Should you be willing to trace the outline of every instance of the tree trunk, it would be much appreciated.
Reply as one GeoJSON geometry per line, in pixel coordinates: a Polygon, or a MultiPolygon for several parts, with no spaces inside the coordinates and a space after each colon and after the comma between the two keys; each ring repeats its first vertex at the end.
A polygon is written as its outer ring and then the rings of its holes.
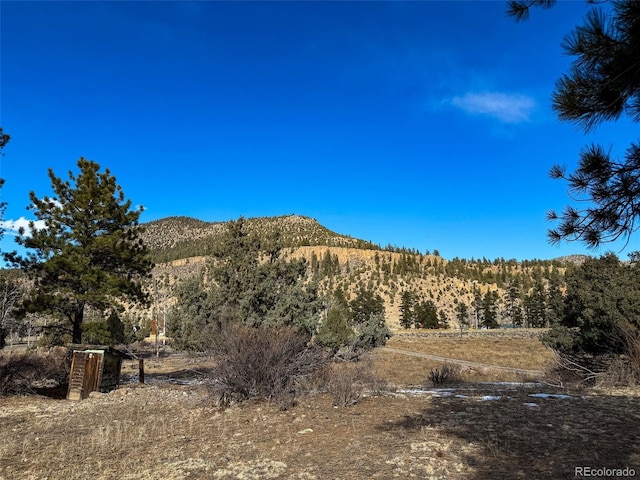
{"type": "Polygon", "coordinates": [[[77,344],[82,344],[82,326],[84,315],[84,303],[80,303],[77,307],[73,315],[72,322],[72,343],[77,344]]]}

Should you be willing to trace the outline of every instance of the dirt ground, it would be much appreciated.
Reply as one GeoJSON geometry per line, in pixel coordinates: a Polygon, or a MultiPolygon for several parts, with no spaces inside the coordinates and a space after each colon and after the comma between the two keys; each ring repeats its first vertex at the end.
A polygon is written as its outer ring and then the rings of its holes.
{"type": "MultiPolygon", "coordinates": [[[[250,402],[223,409],[215,406],[202,382],[207,369],[206,358],[182,356],[145,360],[147,384],[137,384],[137,362],[125,362],[125,384],[109,394],[96,394],[81,403],[41,396],[0,398],[0,479],[224,479],[563,479],[576,478],[576,467],[632,468],[640,479],[640,393],[637,389],[567,391],[532,382],[483,383],[482,372],[452,388],[435,389],[422,385],[433,362],[380,351],[372,359],[372,368],[390,382],[390,388],[349,407],[334,407],[328,394],[322,393],[301,397],[295,407],[283,412],[267,401],[250,402]]],[[[520,351],[523,345],[515,344],[512,351],[520,351]]]]}

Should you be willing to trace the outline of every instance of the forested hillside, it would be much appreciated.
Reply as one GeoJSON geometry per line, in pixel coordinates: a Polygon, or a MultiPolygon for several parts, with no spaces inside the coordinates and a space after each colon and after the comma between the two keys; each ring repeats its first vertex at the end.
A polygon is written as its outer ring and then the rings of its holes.
{"type": "MultiPolygon", "coordinates": [[[[247,232],[261,238],[263,242],[276,241],[283,247],[282,258],[306,260],[307,272],[304,282],[315,282],[321,294],[327,297],[342,295],[350,299],[360,290],[374,291],[384,300],[388,326],[393,327],[457,328],[461,326],[495,327],[506,324],[538,327],[547,326],[558,317],[564,285],[564,274],[568,265],[581,262],[582,258],[569,258],[550,261],[530,260],[520,262],[504,259],[442,259],[436,250],[424,253],[400,247],[381,247],[372,243],[330,231],[311,218],[292,215],[288,216],[245,219],[244,224],[247,232]]],[[[186,217],[172,217],[145,224],[143,237],[157,263],[154,273],[156,297],[171,298],[173,289],[184,279],[202,273],[211,260],[209,255],[216,247],[225,229],[225,222],[209,223],[186,217]]]]}
{"type": "MultiPolygon", "coordinates": [[[[224,231],[225,222],[206,222],[188,217],[171,217],[143,224],[142,238],[151,251],[153,260],[157,263],[163,263],[175,260],[210,254],[211,246],[219,240],[224,231]]],[[[283,247],[293,247],[313,245],[338,246],[371,249],[379,248],[374,244],[330,231],[312,218],[295,215],[287,216],[251,218],[245,220],[247,233],[257,235],[261,238],[277,237],[283,247]]]]}

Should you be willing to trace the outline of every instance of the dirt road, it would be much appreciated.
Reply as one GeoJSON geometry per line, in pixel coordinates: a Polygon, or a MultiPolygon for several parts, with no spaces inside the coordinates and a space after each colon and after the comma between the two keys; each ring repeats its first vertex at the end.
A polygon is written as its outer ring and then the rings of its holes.
{"type": "Polygon", "coordinates": [[[516,373],[531,376],[541,377],[544,376],[544,371],[532,370],[508,367],[457,359],[435,355],[427,354],[389,347],[383,347],[384,351],[438,361],[443,362],[451,363],[470,368],[482,368],[501,371],[516,373]]]}

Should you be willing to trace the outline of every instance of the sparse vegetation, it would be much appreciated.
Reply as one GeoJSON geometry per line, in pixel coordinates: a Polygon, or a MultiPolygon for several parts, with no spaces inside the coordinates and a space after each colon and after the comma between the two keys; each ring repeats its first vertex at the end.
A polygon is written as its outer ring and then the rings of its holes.
{"type": "Polygon", "coordinates": [[[446,363],[439,367],[432,368],[429,374],[429,380],[434,387],[438,387],[454,385],[460,382],[460,368],[454,365],[446,363]]]}
{"type": "Polygon", "coordinates": [[[212,337],[209,353],[215,365],[211,372],[213,382],[211,390],[218,402],[224,405],[253,398],[272,400],[283,410],[294,405],[296,397],[301,393],[300,389],[304,379],[323,366],[327,357],[320,348],[310,344],[310,337],[290,327],[262,327],[256,328],[240,325],[229,325],[212,337]]]}
{"type": "Polygon", "coordinates": [[[66,349],[62,348],[41,352],[31,351],[23,353],[9,354],[0,354],[0,395],[13,395],[34,394],[38,388],[59,386],[68,383],[70,364],[66,349]]]}
{"type": "Polygon", "coordinates": [[[354,405],[360,401],[366,393],[375,390],[379,392],[380,388],[375,386],[381,384],[376,379],[372,369],[372,365],[367,361],[360,361],[351,363],[339,362],[332,365],[329,371],[326,381],[326,388],[331,397],[333,406],[346,407],[354,405]]]}
{"type": "MultiPolygon", "coordinates": [[[[210,246],[216,244],[224,234],[225,226],[223,222],[205,222],[189,217],[170,217],[145,224],[145,230],[142,234],[142,238],[152,251],[153,260],[158,264],[184,258],[209,255],[210,246]]],[[[380,247],[372,243],[333,232],[321,225],[312,218],[296,215],[278,217],[267,217],[246,219],[247,233],[263,238],[270,237],[277,233],[283,248],[317,245],[357,248],[380,251],[380,247]]]]}
{"type": "MultiPolygon", "coordinates": [[[[8,433],[0,444],[0,477],[22,480],[47,477],[51,480],[107,479],[116,477],[181,479],[190,477],[219,479],[244,478],[444,478],[454,480],[481,480],[489,478],[560,478],[573,476],[575,465],[627,465],[637,469],[640,396],[631,390],[562,391],[568,399],[530,397],[537,392],[557,392],[546,387],[510,386],[508,391],[475,385],[449,396],[417,395],[391,389],[379,397],[369,394],[375,386],[365,386],[356,402],[345,408],[335,408],[333,394],[316,392],[297,396],[297,404],[282,412],[277,403],[257,400],[221,408],[211,404],[208,387],[197,382],[213,365],[208,357],[179,355],[147,359],[147,385],[127,384],[108,394],[101,394],[79,403],[37,396],[2,398],[0,430],[8,433]],[[598,449],[598,458],[593,457],[594,444],[598,449]]],[[[501,351],[502,356],[525,368],[536,368],[534,349],[522,355],[524,344],[545,351],[534,337],[464,338],[460,350],[473,357],[490,359],[490,349],[501,351]]],[[[372,368],[376,375],[392,384],[421,382],[436,363],[412,357],[400,357],[381,349],[373,354],[372,368]]],[[[415,347],[444,354],[459,338],[414,337],[415,347]]],[[[137,362],[125,362],[125,373],[136,376],[137,362]]],[[[475,380],[504,380],[510,377],[493,378],[478,371],[475,380]]],[[[338,367],[357,368],[358,364],[346,363],[338,367]]],[[[402,337],[390,340],[397,346],[402,337]]],[[[470,381],[466,371],[462,381],[470,381]]]]}

